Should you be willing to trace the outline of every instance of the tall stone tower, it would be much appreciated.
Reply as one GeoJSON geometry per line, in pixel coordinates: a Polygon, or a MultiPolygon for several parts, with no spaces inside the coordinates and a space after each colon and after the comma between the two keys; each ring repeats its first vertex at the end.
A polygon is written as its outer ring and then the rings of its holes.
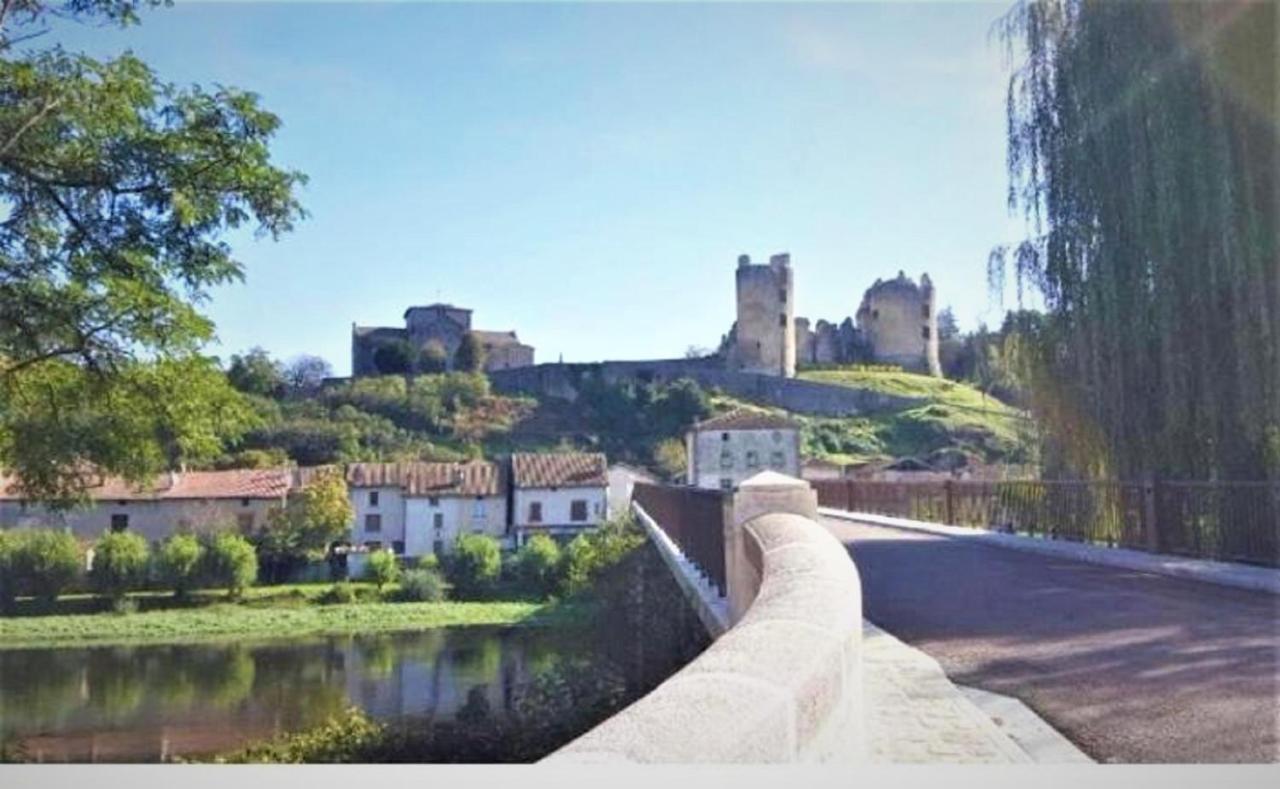
{"type": "Polygon", "coordinates": [[[937,376],[941,375],[938,346],[936,295],[928,274],[921,275],[919,286],[900,271],[897,278],[885,281],[878,279],[865,293],[857,315],[858,328],[871,346],[874,361],[898,365],[908,370],[937,376]]]}
{"type": "Polygon", "coordinates": [[[772,255],[768,264],[752,264],[749,255],[740,255],[736,272],[736,296],[737,320],[729,356],[730,368],[738,370],[787,377],[794,377],[796,365],[796,340],[794,310],[793,274],[788,253],[772,255]]]}

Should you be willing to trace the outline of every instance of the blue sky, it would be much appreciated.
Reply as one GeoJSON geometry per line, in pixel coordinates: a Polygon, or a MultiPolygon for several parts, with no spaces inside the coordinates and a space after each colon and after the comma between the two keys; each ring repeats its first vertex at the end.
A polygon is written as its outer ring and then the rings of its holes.
{"type": "Polygon", "coordinates": [[[124,30],[60,27],[53,36],[65,46],[103,56],[130,48],[170,81],[251,88],[284,121],[273,152],[278,163],[311,176],[301,197],[312,217],[279,242],[230,239],[248,274],[244,283],[217,289],[207,309],[217,323],[222,356],[259,344],[281,358],[308,352],[325,357],[340,375],[349,371],[350,325],[400,325],[404,307],[441,300],[473,308],[476,329],[516,329],[542,361],[678,357],[688,345],[714,346],[733,319],[733,269],[739,252],[761,259],[788,250],[795,268],[798,315],[837,320],[855,311],[862,292],[875,278],[928,271],[965,328],[1001,319],[985,285],[985,259],[993,245],[1021,238],[1022,223],[1007,214],[1003,99],[1008,74],[1001,47],[987,34],[1006,4],[946,3],[748,4],[182,4],[145,14],[142,25],[124,30]]]}

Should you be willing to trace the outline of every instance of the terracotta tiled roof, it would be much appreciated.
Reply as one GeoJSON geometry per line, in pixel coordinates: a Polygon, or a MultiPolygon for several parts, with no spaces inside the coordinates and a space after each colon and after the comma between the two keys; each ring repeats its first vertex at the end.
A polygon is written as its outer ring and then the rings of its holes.
{"type": "Polygon", "coordinates": [[[429,496],[438,497],[461,496],[500,496],[505,487],[505,474],[499,464],[483,461],[473,461],[465,463],[410,462],[406,463],[353,463],[347,467],[347,482],[350,487],[400,487],[406,496],[429,496]]]}
{"type": "MultiPolygon", "coordinates": [[[[136,486],[116,477],[89,477],[90,486],[84,491],[93,500],[166,500],[189,499],[276,499],[284,497],[290,489],[292,474],[288,468],[209,471],[189,471],[158,475],[150,485],[136,486]]],[[[19,500],[25,498],[18,490],[15,477],[0,476],[0,499],[19,500]]]]}
{"type": "Polygon", "coordinates": [[[607,485],[607,466],[605,456],[600,453],[585,453],[560,452],[556,453],[516,453],[511,456],[515,488],[572,487],[590,487],[607,485]]]}
{"type": "Polygon", "coordinates": [[[734,430],[768,430],[799,429],[799,423],[792,419],[779,415],[742,409],[734,411],[699,422],[694,425],[693,429],[699,431],[734,430]]]}

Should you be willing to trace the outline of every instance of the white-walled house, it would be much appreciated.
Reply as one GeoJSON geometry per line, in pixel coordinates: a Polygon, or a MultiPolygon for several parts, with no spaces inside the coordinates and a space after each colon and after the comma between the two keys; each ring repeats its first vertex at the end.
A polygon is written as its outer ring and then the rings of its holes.
{"type": "Polygon", "coordinates": [[[606,458],[602,453],[514,453],[511,458],[512,478],[512,516],[516,545],[523,545],[532,534],[542,533],[554,536],[568,537],[596,527],[607,518],[607,499],[608,483],[606,458]]]}
{"type": "Polygon", "coordinates": [[[509,545],[507,509],[507,475],[502,465],[484,460],[462,463],[409,462],[405,463],[355,463],[347,468],[347,484],[355,516],[351,531],[351,543],[370,549],[390,548],[398,555],[410,557],[449,553],[460,534],[487,534],[509,545]]]}
{"type": "Polygon", "coordinates": [[[799,423],[784,416],[741,409],[694,424],[686,436],[688,464],[687,481],[690,486],[709,489],[733,490],[744,480],[764,470],[772,470],[794,477],[801,476],[799,423]]]}
{"type": "Polygon", "coordinates": [[[88,541],[95,540],[108,530],[136,532],[151,542],[159,542],[177,531],[202,532],[221,528],[236,529],[246,534],[266,525],[271,511],[284,505],[289,492],[298,482],[298,470],[284,468],[170,472],[158,476],[148,485],[133,485],[113,476],[91,479],[85,491],[89,501],[87,505],[64,511],[54,511],[27,499],[13,478],[0,477],[0,528],[67,528],[78,538],[88,541]]]}

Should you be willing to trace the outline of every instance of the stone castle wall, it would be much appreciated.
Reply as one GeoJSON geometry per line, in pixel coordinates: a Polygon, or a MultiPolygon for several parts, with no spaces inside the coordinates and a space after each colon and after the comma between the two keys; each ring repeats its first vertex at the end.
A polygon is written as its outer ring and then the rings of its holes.
{"type": "Polygon", "coordinates": [[[867,340],[874,362],[899,365],[905,369],[937,376],[941,374],[939,362],[935,294],[927,274],[922,275],[919,286],[900,272],[896,280],[878,281],[867,290],[857,314],[858,329],[867,340]]]}
{"type": "Polygon", "coordinates": [[[796,361],[796,332],[794,320],[794,301],[793,276],[788,254],[773,255],[767,265],[752,264],[748,255],[740,256],[736,273],[736,294],[737,320],[728,356],[729,367],[734,370],[790,377],[794,376],[796,361]]]}

